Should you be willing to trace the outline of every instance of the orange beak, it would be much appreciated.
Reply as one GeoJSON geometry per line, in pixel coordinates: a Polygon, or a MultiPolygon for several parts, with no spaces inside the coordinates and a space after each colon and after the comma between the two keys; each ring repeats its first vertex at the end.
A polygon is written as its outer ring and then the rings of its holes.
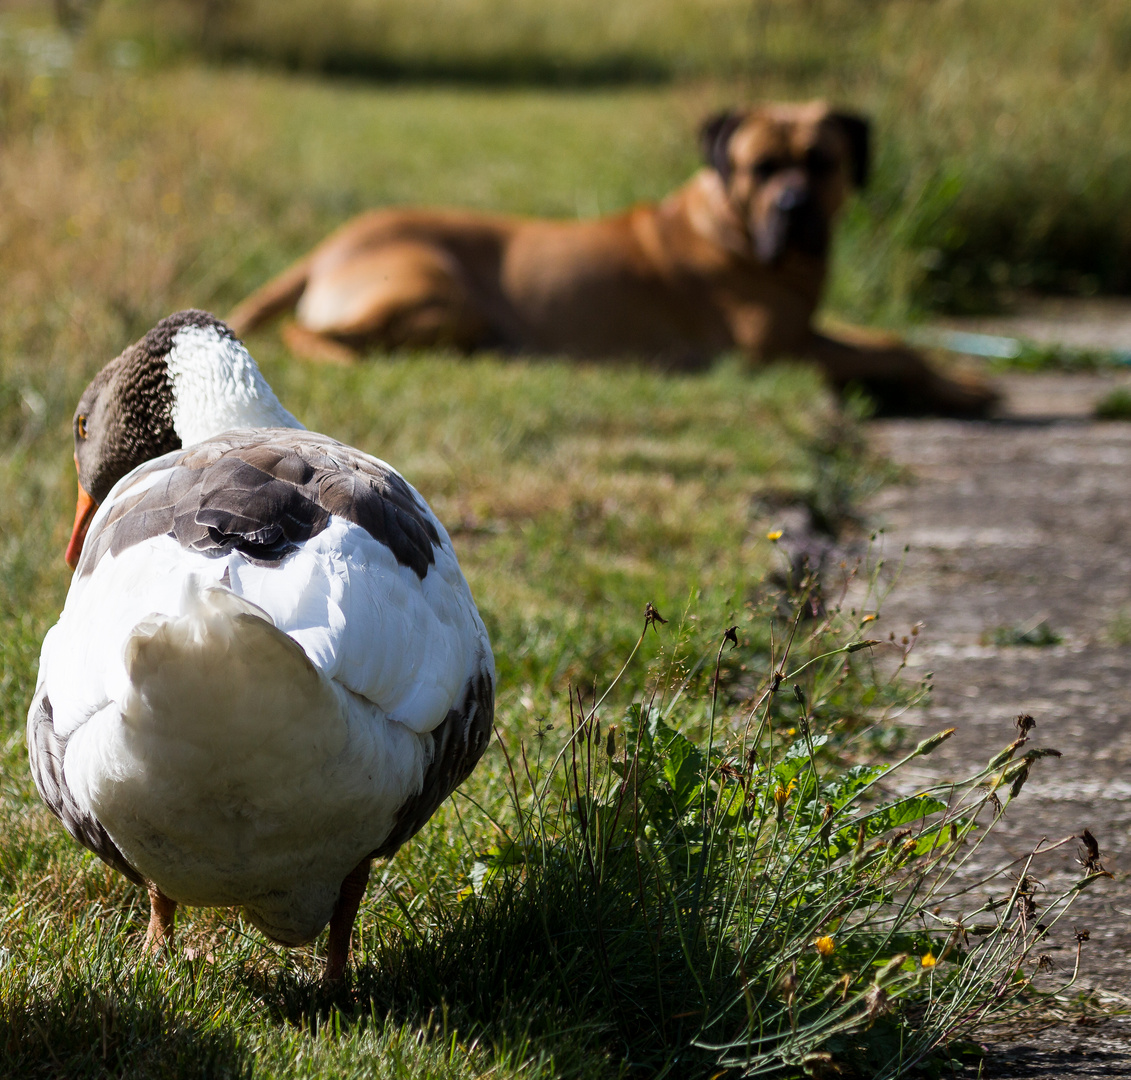
{"type": "Polygon", "coordinates": [[[76,512],[72,535],[65,553],[65,561],[72,570],[76,568],[80,557],[87,532],[98,505],[82,486],[79,481],[76,512]]]}

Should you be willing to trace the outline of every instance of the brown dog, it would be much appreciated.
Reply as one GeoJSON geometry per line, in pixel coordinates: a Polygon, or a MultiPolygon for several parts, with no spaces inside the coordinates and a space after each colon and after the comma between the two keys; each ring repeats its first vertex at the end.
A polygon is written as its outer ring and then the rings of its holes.
{"type": "Polygon", "coordinates": [[[957,381],[938,374],[916,352],[882,340],[846,342],[818,334],[811,324],[826,279],[831,223],[852,188],[865,184],[869,161],[869,124],[818,103],[768,105],[719,115],[704,123],[699,139],[708,166],[665,200],[592,221],[549,221],[452,210],[390,209],[369,212],[351,220],[291,268],[243,301],[227,320],[242,335],[278,312],[294,306],[297,320],[284,331],[291,349],[310,358],[349,360],[360,346],[487,348],[593,358],[636,357],[674,368],[703,368],[721,351],[740,349],[753,364],[779,357],[809,358],[820,364],[836,388],[859,382],[890,410],[960,414],[983,414],[996,399],[992,389],[978,380],[957,381]]]}

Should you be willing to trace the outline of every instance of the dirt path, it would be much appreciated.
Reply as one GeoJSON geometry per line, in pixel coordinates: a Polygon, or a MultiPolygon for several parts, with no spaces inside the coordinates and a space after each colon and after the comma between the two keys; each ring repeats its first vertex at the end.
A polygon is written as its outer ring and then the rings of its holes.
{"type": "MultiPolygon", "coordinates": [[[[957,775],[1013,738],[1013,717],[1025,711],[1036,717],[1035,745],[1055,746],[1065,755],[1034,774],[996,841],[998,854],[1017,853],[1043,836],[1059,837],[1091,828],[1116,878],[1084,895],[1072,922],[1091,931],[1084,962],[1084,984],[1131,995],[1131,424],[1088,420],[1094,403],[1111,387],[1111,377],[1016,376],[1003,379],[1008,419],[990,423],[943,421],[876,421],[871,428],[875,443],[909,471],[909,483],[885,490],[871,507],[873,520],[886,524],[885,549],[893,553],[911,545],[902,578],[881,614],[885,629],[901,632],[911,622],[925,623],[917,664],[934,673],[934,692],[927,706],[911,715],[908,725],[932,731],[955,725],[959,734],[928,760],[932,770],[957,775]],[[1040,630],[1042,624],[1063,642],[1044,646],[992,644],[996,632],[1040,630]]],[[[1131,1019],[1118,1018],[1097,1026],[1066,1025],[1036,1037],[996,1044],[987,1077],[1131,1077],[1131,1019]]],[[[1069,966],[1070,945],[1061,943],[1056,962],[1069,966]]],[[[1064,853],[1060,871],[1069,874],[1075,846],[1064,853]]]]}

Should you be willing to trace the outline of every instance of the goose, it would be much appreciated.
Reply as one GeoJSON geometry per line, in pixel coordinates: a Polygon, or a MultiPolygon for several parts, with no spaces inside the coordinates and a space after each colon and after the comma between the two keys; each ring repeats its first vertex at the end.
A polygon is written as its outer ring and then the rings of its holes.
{"type": "Polygon", "coordinates": [[[42,798],[73,837],[150,894],[147,946],[155,954],[172,948],[177,905],[236,906],[271,940],[289,947],[311,941],[329,924],[325,980],[339,980],[346,971],[352,929],[373,859],[389,856],[418,831],[480,759],[493,723],[495,671],[491,646],[447,533],[420,495],[385,462],[303,427],[281,404],[230,327],[206,312],[189,309],[166,318],[106,366],[82,394],[73,421],[79,503],[66,559],[74,572],[62,614],[45,638],[26,731],[31,771],[42,798]]]}

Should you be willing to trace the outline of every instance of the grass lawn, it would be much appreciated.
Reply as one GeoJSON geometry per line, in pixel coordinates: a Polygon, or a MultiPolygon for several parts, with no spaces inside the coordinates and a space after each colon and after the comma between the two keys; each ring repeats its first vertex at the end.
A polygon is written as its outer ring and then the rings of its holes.
{"type": "MultiPolygon", "coordinates": [[[[111,20],[75,53],[37,25],[33,3],[0,22],[0,730],[0,1072],[22,1076],[617,1076],[629,1071],[701,1076],[711,1062],[753,1069],[750,1047],[812,1074],[830,1053],[873,1076],[969,1023],[999,979],[1029,963],[1032,933],[1010,921],[1018,890],[980,946],[955,948],[952,931],[908,925],[944,884],[994,786],[1021,791],[1023,758],[923,804],[841,766],[819,746],[883,727],[915,691],[873,665],[871,651],[842,651],[868,631],[864,594],[797,635],[791,664],[831,653],[767,696],[794,604],[774,583],[773,508],[793,499],[835,519],[887,475],[808,369],[779,366],[750,379],[725,360],[704,377],[670,378],[639,370],[442,355],[381,357],[350,370],[308,367],[288,357],[271,329],[248,342],[282,400],[305,423],[390,460],[420,489],[449,528],[493,640],[500,675],[496,722],[504,737],[419,837],[378,872],[360,917],[359,974],[335,995],[318,990],[319,949],[275,950],[229,911],[190,911],[181,921],[184,956],[165,965],[137,961],[146,914],[141,894],[71,842],[39,802],[27,771],[23,729],[41,638],[60,610],[69,577],[62,559],[75,499],[69,421],[80,390],[99,367],[163,315],[190,304],[222,312],[350,213],[379,203],[425,201],[561,215],[592,214],[667,192],[695,169],[694,124],[708,107],[754,88],[751,75],[726,69],[729,81],[561,88],[374,85],[198,64],[179,52],[136,70],[104,63],[100,49],[132,63],[111,20]],[[593,689],[609,687],[639,639],[647,601],[670,621],[644,636],[630,666],[596,714],[593,689]],[[715,665],[723,631],[734,625],[739,645],[715,665]],[[633,776],[633,833],[618,816],[633,776]],[[637,852],[652,868],[636,894],[637,852]]],[[[916,259],[902,218],[877,216],[919,143],[882,150],[878,204],[856,204],[844,248],[865,271],[837,270],[840,311],[875,315],[876,265],[916,259]]],[[[764,86],[793,93],[800,79],[782,68],[764,86]]],[[[849,97],[838,74],[820,88],[849,97]]]]}

